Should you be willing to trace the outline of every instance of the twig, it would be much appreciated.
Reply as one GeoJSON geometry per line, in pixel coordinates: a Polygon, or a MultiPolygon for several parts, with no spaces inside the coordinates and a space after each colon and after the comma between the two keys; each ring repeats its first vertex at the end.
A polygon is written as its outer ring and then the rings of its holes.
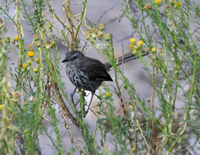
{"type": "Polygon", "coordinates": [[[69,110],[66,106],[64,101],[59,91],[59,89],[57,85],[54,81],[51,81],[52,85],[53,86],[58,98],[59,102],[61,103],[60,106],[61,107],[63,111],[61,112],[65,115],[66,114],[72,121],[77,127],[80,127],[80,124],[77,123],[77,119],[73,117],[73,116],[69,110]],[[65,111],[65,114],[62,112],[65,111]]]}

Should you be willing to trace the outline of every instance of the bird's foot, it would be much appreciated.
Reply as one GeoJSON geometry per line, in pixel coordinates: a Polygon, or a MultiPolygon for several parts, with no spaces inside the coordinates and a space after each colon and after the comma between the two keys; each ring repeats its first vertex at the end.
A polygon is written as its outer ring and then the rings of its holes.
{"type": "Polygon", "coordinates": [[[74,98],[73,100],[74,96],[74,95],[76,91],[77,87],[76,87],[73,92],[74,93],[70,93],[71,101],[74,105],[74,98]]]}

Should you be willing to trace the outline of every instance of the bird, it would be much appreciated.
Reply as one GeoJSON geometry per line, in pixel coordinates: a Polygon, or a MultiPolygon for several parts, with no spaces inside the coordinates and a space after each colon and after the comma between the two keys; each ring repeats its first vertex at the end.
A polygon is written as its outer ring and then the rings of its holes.
{"type": "MultiPolygon", "coordinates": [[[[65,59],[61,62],[66,64],[66,73],[68,77],[72,84],[76,86],[79,89],[83,89],[91,92],[91,97],[88,108],[88,110],[92,102],[93,97],[95,94],[95,92],[104,81],[113,81],[111,77],[108,73],[108,72],[112,67],[112,65],[108,62],[103,64],[102,62],[96,59],[85,56],[83,53],[77,50],[73,50],[66,53],[65,59]]],[[[120,65],[138,57],[137,55],[133,55],[131,52],[122,56],[117,59],[116,58],[117,65],[120,65]]],[[[142,57],[143,56],[147,55],[147,53],[142,53],[142,57]]]]}

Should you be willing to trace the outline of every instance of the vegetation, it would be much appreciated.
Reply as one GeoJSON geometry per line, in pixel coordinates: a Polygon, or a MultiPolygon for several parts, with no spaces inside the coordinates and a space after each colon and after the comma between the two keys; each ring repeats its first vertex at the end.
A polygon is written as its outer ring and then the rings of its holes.
{"type": "Polygon", "coordinates": [[[51,148],[58,154],[73,154],[78,152],[82,154],[152,154],[195,153],[199,152],[199,137],[200,99],[199,82],[200,73],[199,52],[199,34],[200,8],[195,2],[187,0],[183,1],[141,0],[122,0],[121,4],[125,17],[130,21],[134,34],[139,36],[139,38],[130,37],[130,51],[139,56],[139,61],[142,63],[151,83],[152,90],[146,90],[153,93],[147,101],[142,98],[134,86],[116,64],[112,37],[112,32],[105,32],[103,23],[92,23],[87,17],[86,10],[88,1],[84,0],[79,4],[83,9],[75,16],[71,8],[70,0],[64,0],[61,7],[66,15],[65,19],[60,18],[57,13],[52,7],[55,3],[48,0],[3,0],[0,9],[0,108],[0,154],[44,154],[40,141],[41,136],[46,136],[51,143],[51,148]],[[61,81],[60,57],[57,42],[61,42],[71,50],[78,49],[83,52],[85,48],[85,42],[89,42],[100,54],[112,64],[115,76],[114,80],[116,87],[110,87],[109,83],[103,84],[98,95],[98,110],[90,109],[96,117],[95,129],[92,131],[84,115],[86,101],[83,90],[74,92],[79,94],[78,103],[73,100],[74,96],[68,90],[68,86],[61,81]],[[71,144],[63,143],[60,126],[65,126],[65,134],[68,134],[71,140],[71,144]],[[16,36],[7,36],[7,23],[11,24],[16,30],[16,36]],[[17,57],[17,65],[13,70],[10,64],[9,53],[17,57]],[[30,28],[29,36],[33,36],[32,43],[28,43],[24,33],[24,27],[30,28]],[[120,104],[123,114],[119,114],[114,105],[120,104]],[[145,61],[141,55],[148,52],[149,62],[145,61]],[[76,137],[72,131],[76,127],[80,137],[76,137]],[[118,95],[118,103],[114,102],[114,94],[118,95]],[[56,27],[55,23],[59,23],[63,28],[56,27]],[[63,120],[58,119],[58,110],[63,120]],[[50,127],[45,126],[45,122],[50,122],[50,127]],[[80,34],[84,34],[85,38],[80,38],[80,34]],[[14,15],[9,13],[14,8],[14,15]]]}

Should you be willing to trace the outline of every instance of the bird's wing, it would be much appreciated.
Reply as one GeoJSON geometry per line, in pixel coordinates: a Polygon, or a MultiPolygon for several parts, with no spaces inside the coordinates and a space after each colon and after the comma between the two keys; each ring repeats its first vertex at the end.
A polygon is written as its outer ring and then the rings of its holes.
{"type": "Polygon", "coordinates": [[[112,79],[108,73],[107,72],[104,65],[98,60],[89,58],[88,57],[84,57],[79,63],[78,68],[83,72],[85,72],[88,77],[88,79],[89,79],[93,81],[112,81],[112,79]]]}

